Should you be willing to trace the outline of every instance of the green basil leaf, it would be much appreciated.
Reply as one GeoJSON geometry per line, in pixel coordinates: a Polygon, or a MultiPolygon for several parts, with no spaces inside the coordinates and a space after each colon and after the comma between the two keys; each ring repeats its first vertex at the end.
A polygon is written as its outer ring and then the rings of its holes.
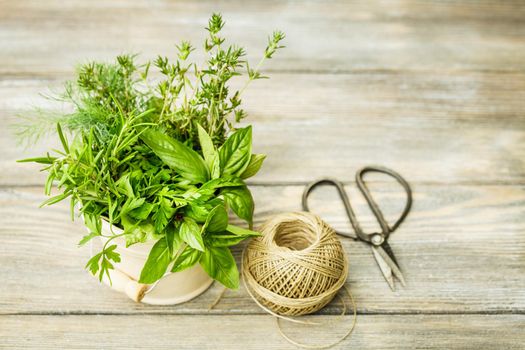
{"type": "Polygon", "coordinates": [[[167,247],[169,252],[170,258],[174,256],[174,246],[178,243],[175,237],[178,232],[176,232],[174,225],[167,225],[164,230],[165,234],[163,238],[165,239],[167,247]]]}
{"type": "Polygon", "coordinates": [[[170,240],[172,243],[171,248],[172,256],[174,256],[185,243],[184,242],[180,236],[180,224],[176,223],[178,224],[171,224],[166,227],[166,235],[169,236],[168,243],[169,244],[170,240]]]}
{"type": "Polygon", "coordinates": [[[198,133],[199,141],[202,151],[205,160],[211,173],[212,167],[213,159],[216,153],[216,151],[213,142],[210,137],[201,125],[197,124],[198,133]]]}
{"type": "Polygon", "coordinates": [[[232,225],[228,225],[226,229],[228,232],[232,233],[237,236],[244,237],[248,237],[261,236],[261,233],[251,230],[243,228],[238,226],[232,225]]]}
{"type": "Polygon", "coordinates": [[[221,163],[222,174],[227,175],[234,175],[238,176],[244,172],[249,163],[251,156],[252,132],[251,126],[240,129],[231,135],[219,149],[220,165],[221,163]]]}
{"type": "Polygon", "coordinates": [[[244,181],[238,177],[230,176],[224,176],[219,178],[211,180],[202,185],[198,190],[199,193],[206,194],[211,195],[209,194],[214,194],[215,190],[218,188],[226,187],[230,187],[245,186],[244,181]]]}
{"type": "Polygon", "coordinates": [[[223,204],[220,204],[212,209],[209,214],[205,223],[202,228],[202,232],[211,232],[211,233],[224,231],[228,225],[228,215],[226,210],[223,204]]]}
{"type": "Polygon", "coordinates": [[[207,181],[209,177],[208,170],[202,157],[196,152],[182,143],[157,130],[148,129],[141,134],[141,138],[163,162],[176,171],[185,179],[189,180],[195,183],[203,183],[207,181]]]}
{"type": "Polygon", "coordinates": [[[149,284],[154,283],[162,277],[166,271],[171,261],[171,257],[167,243],[166,239],[160,238],[155,244],[152,248],[149,255],[147,260],[141,272],[139,280],[140,283],[149,284]]]}
{"type": "Polygon", "coordinates": [[[252,196],[250,192],[246,186],[242,187],[238,187],[232,188],[227,187],[222,189],[221,193],[224,197],[225,200],[237,216],[242,219],[248,222],[251,228],[253,221],[254,204],[252,196]]]}
{"type": "Polygon", "coordinates": [[[221,233],[212,233],[206,237],[206,241],[209,246],[218,247],[227,247],[239,244],[241,242],[249,237],[240,236],[232,234],[228,234],[225,232],[221,233]]]}
{"type": "Polygon", "coordinates": [[[198,250],[203,251],[205,250],[204,244],[201,233],[201,230],[198,224],[191,218],[185,217],[183,222],[181,224],[179,233],[181,238],[191,247],[198,250]]]}
{"type": "Polygon", "coordinates": [[[213,232],[206,236],[206,241],[208,245],[218,247],[225,247],[239,244],[242,241],[248,238],[262,235],[258,232],[254,231],[243,228],[238,226],[232,225],[227,225],[226,230],[228,232],[213,232]]]}
{"type": "Polygon", "coordinates": [[[239,285],[239,273],[233,256],[228,248],[224,247],[209,247],[201,257],[200,262],[201,265],[208,275],[230,289],[237,289],[239,285]]]}
{"type": "Polygon", "coordinates": [[[214,179],[218,178],[221,176],[221,172],[220,157],[218,152],[216,150],[210,162],[210,166],[211,178],[214,179]]]}
{"type": "Polygon", "coordinates": [[[186,247],[179,256],[175,260],[171,272],[178,272],[186,269],[192,266],[197,263],[200,259],[203,253],[201,251],[194,249],[187,245],[186,247]]]}
{"type": "Polygon", "coordinates": [[[266,155],[262,154],[252,154],[248,166],[240,176],[242,179],[246,179],[251,177],[257,174],[257,173],[260,169],[266,157],[266,155]]]}

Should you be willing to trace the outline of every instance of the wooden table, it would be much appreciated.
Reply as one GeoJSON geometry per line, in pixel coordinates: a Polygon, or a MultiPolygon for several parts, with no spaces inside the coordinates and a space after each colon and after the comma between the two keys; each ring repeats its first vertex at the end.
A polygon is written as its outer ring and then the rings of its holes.
{"type": "MultiPolygon", "coordinates": [[[[353,182],[354,171],[365,164],[381,164],[398,170],[412,183],[415,194],[413,212],[390,241],[407,278],[408,286],[391,293],[366,245],[343,239],[351,264],[347,285],[357,301],[358,321],[354,333],[337,348],[525,349],[525,2],[491,0],[462,2],[440,1],[225,1],[220,3],[197,1],[0,1],[0,321],[0,348],[26,348],[278,349],[293,348],[278,334],[274,319],[258,308],[243,289],[226,292],[217,307],[208,308],[223,289],[216,284],[192,302],[170,307],[140,305],[98,283],[83,270],[89,251],[75,247],[83,230],[80,222],[70,222],[67,204],[41,209],[43,177],[36,166],[15,163],[15,159],[38,154],[56,142],[48,139],[28,150],[18,147],[8,125],[35,106],[50,106],[38,93],[58,88],[73,75],[73,64],[91,59],[108,59],[122,52],[141,52],[147,60],[159,53],[174,56],[174,44],[184,38],[201,45],[207,19],[213,10],[222,12],[227,22],[226,37],[246,47],[253,62],[265,47],[265,35],[275,28],[287,32],[286,48],[263,69],[272,79],[254,83],[246,93],[245,106],[254,129],[255,151],[269,156],[262,172],[249,183],[256,199],[256,224],[276,213],[300,209],[300,199],[304,184],[326,174],[344,181],[366,229],[375,229],[374,222],[353,182]]],[[[317,191],[311,206],[337,229],[349,228],[346,217],[334,190],[317,191]]],[[[371,187],[392,220],[402,205],[401,190],[381,177],[374,177],[371,187]]],[[[352,319],[348,315],[343,323],[317,328],[285,327],[291,334],[305,341],[324,342],[343,332],[352,319]]],[[[342,308],[336,300],[314,318],[328,323],[342,308]]]]}

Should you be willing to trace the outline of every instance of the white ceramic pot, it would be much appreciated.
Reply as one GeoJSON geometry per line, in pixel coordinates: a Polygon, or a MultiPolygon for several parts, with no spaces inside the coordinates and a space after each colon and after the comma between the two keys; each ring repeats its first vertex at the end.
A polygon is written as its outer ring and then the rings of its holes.
{"type": "MultiPolygon", "coordinates": [[[[108,278],[104,275],[103,282],[114,290],[125,293],[133,300],[148,304],[161,305],[170,305],[182,303],[194,298],[204,292],[213,282],[213,281],[202,268],[199,264],[185,270],[174,273],[167,272],[159,281],[152,285],[145,285],[137,283],[141,271],[146,261],[150,251],[155,242],[138,243],[126,248],[125,240],[122,236],[112,240],[110,244],[115,243],[117,246],[116,251],[120,253],[121,263],[114,263],[115,270],[110,270],[111,284],[108,278]]],[[[102,231],[105,236],[123,233],[122,230],[114,226],[111,231],[109,223],[102,221],[102,231]]],[[[108,239],[103,237],[103,242],[108,239]]]]}

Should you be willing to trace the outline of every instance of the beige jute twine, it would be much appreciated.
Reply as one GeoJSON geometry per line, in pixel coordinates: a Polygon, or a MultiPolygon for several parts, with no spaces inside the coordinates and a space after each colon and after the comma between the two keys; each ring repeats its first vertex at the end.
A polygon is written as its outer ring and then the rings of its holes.
{"type": "MultiPolygon", "coordinates": [[[[343,341],[354,329],[356,318],[356,307],[352,296],[346,286],[344,289],[349,296],[353,307],[353,320],[351,326],[344,335],[331,344],[315,345],[300,343],[292,339],[282,331],[279,319],[284,319],[292,322],[315,325],[320,323],[309,322],[290,317],[314,313],[329,303],[343,286],[347,277],[349,266],[347,258],[340,241],[333,229],[316,215],[306,212],[293,212],[274,216],[258,229],[263,235],[252,239],[243,252],[242,263],[243,281],[248,292],[254,301],[267,312],[277,317],[278,330],[286,340],[297,346],[316,349],[329,348],[343,341]]],[[[347,309],[342,297],[343,304],[343,317],[347,309]]]]}

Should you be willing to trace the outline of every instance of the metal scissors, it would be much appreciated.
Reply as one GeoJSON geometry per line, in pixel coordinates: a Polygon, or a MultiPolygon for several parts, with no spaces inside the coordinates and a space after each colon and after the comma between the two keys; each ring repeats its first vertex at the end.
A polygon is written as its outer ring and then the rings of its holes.
{"type": "Polygon", "coordinates": [[[365,198],[370,208],[377,220],[381,228],[381,232],[366,233],[361,229],[351,205],[347,194],[342,183],[336,179],[325,178],[315,181],[307,186],[303,192],[302,201],[303,210],[309,211],[308,204],[308,197],[312,190],[319,185],[326,184],[335,186],[343,202],[347,214],[355,233],[345,232],[336,232],[339,234],[356,240],[360,240],[370,244],[373,255],[385,279],[388,283],[393,292],[395,291],[394,276],[405,286],[405,280],[392,250],[388,242],[389,237],[400,225],[409,213],[412,203],[412,192],[408,183],[401,175],[390,169],[379,166],[367,166],[357,171],[355,179],[358,188],[365,198]],[[379,172],[393,177],[405,190],[407,197],[406,203],[402,213],[396,222],[392,226],[386,221],[382,212],[377,204],[374,200],[362,177],[366,174],[372,172],[379,172]]]}

